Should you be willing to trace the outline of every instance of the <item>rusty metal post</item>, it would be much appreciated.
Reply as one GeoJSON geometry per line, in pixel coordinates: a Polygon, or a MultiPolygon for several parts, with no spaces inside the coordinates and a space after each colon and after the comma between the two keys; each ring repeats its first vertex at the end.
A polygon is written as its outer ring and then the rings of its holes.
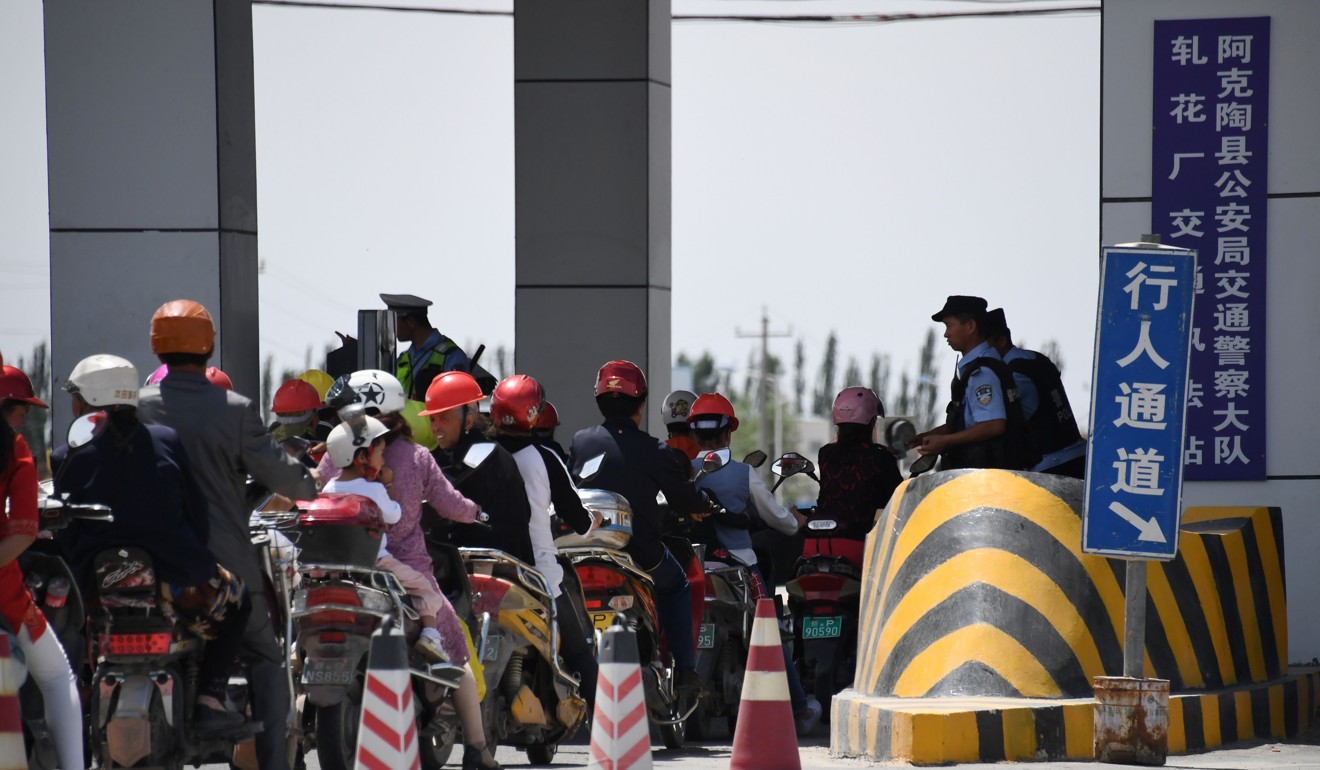
{"type": "Polygon", "coordinates": [[[1146,560],[1129,560],[1126,565],[1125,588],[1125,621],[1123,671],[1124,677],[1139,678],[1144,677],[1144,645],[1146,625],[1147,565],[1146,560]]]}

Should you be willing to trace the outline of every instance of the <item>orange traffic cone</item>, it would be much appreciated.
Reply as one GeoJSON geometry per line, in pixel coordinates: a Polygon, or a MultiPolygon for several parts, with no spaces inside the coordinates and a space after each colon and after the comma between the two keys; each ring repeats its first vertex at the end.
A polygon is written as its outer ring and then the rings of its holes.
{"type": "Polygon", "coordinates": [[[27,770],[27,754],[24,743],[22,719],[18,696],[22,673],[19,668],[20,664],[13,659],[11,649],[12,638],[8,634],[0,633],[0,767],[4,770],[27,770]]]}
{"type": "Polygon", "coordinates": [[[647,714],[635,632],[617,624],[606,630],[602,637],[599,658],[599,671],[588,764],[589,770],[651,770],[650,726],[647,714]]]}
{"type": "Polygon", "coordinates": [[[800,760],[779,631],[773,601],[763,597],[757,603],[732,750],[731,770],[801,770],[800,760]]]}
{"type": "Polygon", "coordinates": [[[391,627],[379,630],[372,636],[362,700],[355,765],[355,770],[419,770],[419,754],[406,645],[402,633],[391,627]]]}

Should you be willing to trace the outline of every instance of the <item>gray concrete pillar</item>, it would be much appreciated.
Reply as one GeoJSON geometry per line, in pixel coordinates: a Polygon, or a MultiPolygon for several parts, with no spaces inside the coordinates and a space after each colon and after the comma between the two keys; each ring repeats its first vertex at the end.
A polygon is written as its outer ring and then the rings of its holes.
{"type": "Polygon", "coordinates": [[[516,367],[540,379],[562,418],[561,440],[568,441],[573,431],[599,421],[591,390],[598,366],[617,357],[634,361],[647,372],[651,393],[647,421],[658,429],[658,403],[668,392],[670,379],[671,189],[670,3],[666,0],[516,0],[515,7],[516,293],[516,367]]]}
{"type": "MultiPolygon", "coordinates": [[[[203,302],[217,321],[217,350],[212,362],[229,373],[238,391],[254,397],[259,384],[256,178],[251,6],[249,0],[46,0],[44,4],[51,261],[52,375],[58,388],[80,358],[101,351],[126,356],[147,376],[159,364],[149,351],[149,318],[156,307],[170,299],[184,297],[203,302]]],[[[67,399],[55,398],[57,444],[69,419],[67,399]]]]}

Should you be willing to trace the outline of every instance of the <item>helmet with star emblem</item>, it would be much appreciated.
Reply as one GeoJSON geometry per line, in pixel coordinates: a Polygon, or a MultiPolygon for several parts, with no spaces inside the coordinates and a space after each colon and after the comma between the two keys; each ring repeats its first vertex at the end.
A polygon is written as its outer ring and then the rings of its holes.
{"type": "Polygon", "coordinates": [[[503,431],[530,432],[537,425],[540,413],[544,403],[544,390],[536,380],[529,376],[518,374],[507,378],[500,382],[493,391],[491,405],[491,418],[497,429],[503,431]]]}
{"type": "Polygon", "coordinates": [[[393,375],[382,370],[359,370],[349,376],[348,384],[356,393],[361,404],[367,409],[369,414],[384,414],[400,412],[404,409],[406,400],[404,389],[398,379],[393,375]]]}
{"type": "Polygon", "coordinates": [[[625,360],[613,360],[603,365],[598,372],[594,394],[598,397],[608,394],[617,394],[634,398],[645,398],[647,391],[647,382],[644,374],[636,364],[625,360]]]}

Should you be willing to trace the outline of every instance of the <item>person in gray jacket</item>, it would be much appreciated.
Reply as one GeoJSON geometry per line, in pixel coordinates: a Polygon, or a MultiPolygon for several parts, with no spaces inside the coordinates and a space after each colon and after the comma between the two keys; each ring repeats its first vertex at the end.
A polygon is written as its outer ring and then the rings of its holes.
{"type": "Polygon", "coordinates": [[[286,454],[272,439],[250,399],[211,384],[204,373],[213,350],[215,333],[212,317],[201,304],[188,300],[174,300],[161,306],[151,318],[151,345],[153,353],[170,368],[168,375],[157,385],[146,387],[140,392],[139,415],[144,422],[166,425],[176,430],[191,461],[194,476],[209,504],[210,547],[217,560],[241,577],[250,590],[252,609],[244,637],[243,655],[250,664],[249,683],[254,718],[263,724],[263,731],[255,737],[259,770],[289,770],[288,739],[291,705],[283,667],[287,664],[278,644],[265,597],[259,556],[250,540],[248,524],[251,513],[244,498],[248,474],[268,489],[291,499],[313,499],[318,489],[310,470],[286,454]]]}

